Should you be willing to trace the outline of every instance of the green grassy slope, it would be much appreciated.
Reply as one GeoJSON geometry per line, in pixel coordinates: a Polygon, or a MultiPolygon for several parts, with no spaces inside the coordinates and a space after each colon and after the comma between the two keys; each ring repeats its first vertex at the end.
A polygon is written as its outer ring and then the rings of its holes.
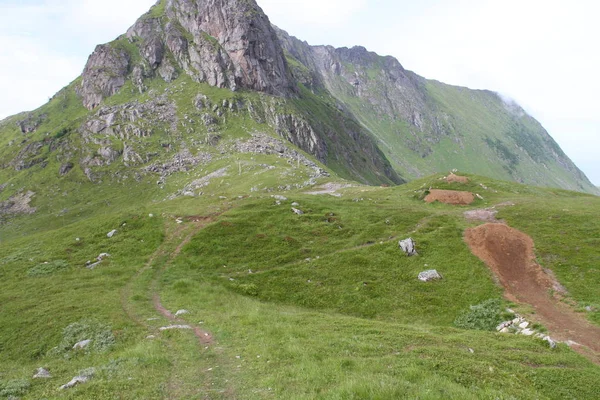
{"type": "MultiPolygon", "coordinates": [[[[353,187],[340,190],[342,197],[309,195],[300,190],[278,192],[289,199],[278,204],[269,191],[250,192],[254,180],[277,181],[285,165],[260,172],[248,167],[208,185],[203,196],[164,201],[159,187],[128,208],[125,201],[97,209],[95,203],[83,204],[82,218],[46,227],[51,218],[41,214],[15,218],[0,228],[0,396],[16,395],[22,398],[209,398],[272,399],[447,398],[593,399],[600,368],[562,344],[552,351],[544,342],[530,338],[454,328],[453,320],[472,305],[502,296],[486,267],[470,253],[461,236],[470,223],[461,216],[464,211],[510,201],[516,205],[501,209],[499,217],[534,237],[540,262],[553,270],[570,293],[568,301],[581,310],[590,305],[597,311],[587,313],[591,321],[600,324],[597,273],[599,223],[588,217],[600,208],[599,198],[559,190],[541,189],[474,176],[470,184],[445,184],[436,175],[398,188],[353,187]],[[157,332],[157,328],[171,323],[155,311],[151,300],[156,292],[169,310],[186,309],[185,321],[211,331],[216,343],[202,347],[190,331],[157,332]],[[484,199],[467,208],[421,202],[422,192],[430,186],[477,191],[484,199]],[[104,337],[105,347],[82,352],[69,350],[74,339],[72,323],[86,324],[84,336],[104,337]],[[80,371],[92,366],[96,372],[90,381],[66,392],[57,389],[80,371]],[[407,259],[397,247],[397,240],[410,236],[416,239],[420,256],[407,259]],[[428,284],[417,281],[416,274],[431,267],[440,270],[445,280],[428,284]],[[90,271],[83,265],[103,251],[112,256],[90,271]],[[37,367],[47,367],[54,377],[48,380],[30,379],[37,367]],[[214,216],[203,229],[186,216],[214,216]],[[299,216],[290,211],[292,201],[306,214],[299,216]],[[20,238],[19,226],[34,233],[20,238]],[[105,236],[111,229],[119,229],[113,239],[105,236]],[[103,326],[107,326],[114,339],[106,338],[103,326]],[[186,237],[193,238],[177,254],[186,237]]],[[[96,200],[109,199],[120,189],[106,184],[96,200]]],[[[277,165],[278,156],[262,156],[244,161],[277,165]]],[[[207,167],[217,170],[225,159],[207,167]]],[[[528,308],[511,305],[526,314],[528,308]]]]}
{"type": "Polygon", "coordinates": [[[405,178],[412,179],[457,168],[462,171],[539,186],[547,186],[598,194],[598,190],[564,153],[541,125],[516,104],[502,98],[496,93],[453,86],[426,79],[404,69],[396,59],[377,55],[361,47],[335,49],[327,46],[311,46],[277,29],[295,78],[309,86],[316,92],[326,90],[339,102],[338,107],[347,109],[376,139],[379,146],[396,171],[405,178]]]}

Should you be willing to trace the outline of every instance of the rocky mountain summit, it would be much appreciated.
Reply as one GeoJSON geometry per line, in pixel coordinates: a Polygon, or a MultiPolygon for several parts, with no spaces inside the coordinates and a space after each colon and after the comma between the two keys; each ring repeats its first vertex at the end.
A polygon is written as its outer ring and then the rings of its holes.
{"type": "Polygon", "coordinates": [[[198,82],[206,82],[213,86],[234,90],[243,88],[276,95],[287,96],[295,91],[283,51],[269,20],[255,2],[232,0],[206,1],[169,0],[159,1],[152,12],[139,19],[128,31],[125,36],[129,43],[135,43],[139,49],[139,60],[132,59],[132,55],[109,44],[98,46],[89,59],[83,74],[81,93],[85,106],[89,109],[96,108],[104,98],[114,95],[124,84],[130,74],[141,92],[145,91],[144,80],[158,75],[168,83],[176,79],[181,70],[198,82]]]}

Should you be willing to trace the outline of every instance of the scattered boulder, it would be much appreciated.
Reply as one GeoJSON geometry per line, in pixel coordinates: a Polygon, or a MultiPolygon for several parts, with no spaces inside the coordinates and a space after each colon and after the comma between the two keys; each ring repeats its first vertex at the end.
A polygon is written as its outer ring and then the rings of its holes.
{"type": "Polygon", "coordinates": [[[402,250],[408,257],[418,255],[417,251],[416,250],[416,245],[413,239],[412,238],[408,238],[399,242],[399,246],[402,250]]]}
{"type": "Polygon", "coordinates": [[[295,214],[300,215],[304,215],[304,212],[301,210],[294,208],[291,209],[295,214]]]}
{"type": "Polygon", "coordinates": [[[112,256],[108,253],[101,253],[97,258],[98,261],[101,261],[105,259],[106,258],[108,258],[112,256]]]}
{"type": "Polygon", "coordinates": [[[93,376],[95,372],[96,371],[92,368],[89,369],[85,371],[84,371],[70,381],[68,383],[61,386],[60,389],[63,390],[72,388],[78,385],[78,384],[82,384],[88,382],[93,376]]]}
{"type": "Polygon", "coordinates": [[[44,368],[38,368],[36,373],[33,377],[33,379],[48,379],[52,377],[49,371],[44,368]]]}
{"type": "Polygon", "coordinates": [[[178,310],[175,314],[176,317],[187,314],[189,314],[189,311],[184,309],[180,310],[178,310]]]}
{"type": "Polygon", "coordinates": [[[527,329],[523,329],[520,333],[526,336],[531,336],[535,334],[535,331],[531,330],[533,329],[525,328],[527,329]]]}
{"type": "Polygon", "coordinates": [[[542,339],[547,342],[548,342],[549,346],[553,349],[557,347],[557,345],[556,341],[555,341],[548,336],[546,336],[542,339]]]}
{"type": "Polygon", "coordinates": [[[270,197],[274,198],[275,200],[282,201],[286,201],[288,200],[287,197],[279,195],[274,195],[270,197]]]}
{"type": "Polygon", "coordinates": [[[299,203],[295,202],[291,204],[293,205],[291,206],[295,207],[299,207],[301,205],[299,203]]]}
{"type": "Polygon", "coordinates": [[[191,326],[187,325],[169,325],[171,326],[167,326],[159,328],[160,331],[173,330],[188,330],[193,329],[191,326]]]}
{"type": "Polygon", "coordinates": [[[117,232],[117,230],[113,230],[111,231],[107,234],[108,239],[109,238],[112,238],[117,232]]]}
{"type": "Polygon", "coordinates": [[[525,321],[521,323],[520,322],[519,327],[521,329],[525,329],[529,327],[529,322],[525,321]]]}
{"type": "Polygon", "coordinates": [[[443,279],[441,275],[439,274],[437,270],[429,270],[427,271],[421,272],[417,278],[421,281],[426,282],[443,279]]]}
{"type": "Polygon", "coordinates": [[[90,345],[92,341],[89,339],[85,340],[84,340],[77,343],[73,346],[73,350],[82,350],[86,349],[90,345]]]}
{"type": "Polygon", "coordinates": [[[66,384],[63,385],[59,388],[62,390],[68,389],[74,387],[79,384],[86,383],[89,379],[89,377],[83,376],[76,376],[70,381],[66,384]]]}

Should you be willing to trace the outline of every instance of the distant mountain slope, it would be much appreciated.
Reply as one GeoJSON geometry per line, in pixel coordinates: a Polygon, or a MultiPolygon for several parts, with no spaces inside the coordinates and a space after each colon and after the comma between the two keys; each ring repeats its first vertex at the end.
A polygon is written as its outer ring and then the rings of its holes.
{"type": "Polygon", "coordinates": [[[311,46],[278,29],[278,34],[292,64],[299,64],[309,71],[295,76],[317,92],[322,85],[348,110],[371,132],[398,173],[410,179],[455,168],[465,171],[537,185],[560,187],[579,191],[598,192],[587,178],[564,153],[540,124],[515,103],[504,100],[496,93],[451,86],[425,79],[403,68],[395,58],[380,56],[361,47],[335,49],[329,46],[311,46]]]}

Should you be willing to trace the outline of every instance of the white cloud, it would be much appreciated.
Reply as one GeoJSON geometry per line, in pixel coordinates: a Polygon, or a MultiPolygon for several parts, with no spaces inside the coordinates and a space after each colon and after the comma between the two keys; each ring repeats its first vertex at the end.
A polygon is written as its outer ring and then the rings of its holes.
{"type": "Polygon", "coordinates": [[[275,24],[296,25],[294,26],[309,25],[317,25],[329,27],[333,27],[341,25],[367,5],[367,0],[269,0],[259,0],[258,2],[265,12],[275,24]]]}

